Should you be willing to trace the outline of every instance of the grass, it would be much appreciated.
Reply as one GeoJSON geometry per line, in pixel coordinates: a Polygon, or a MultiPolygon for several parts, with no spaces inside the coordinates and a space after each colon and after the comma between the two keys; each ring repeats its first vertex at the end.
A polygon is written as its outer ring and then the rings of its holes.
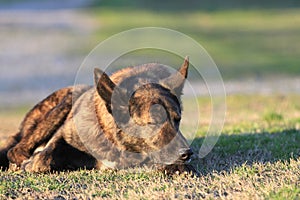
{"type": "Polygon", "coordinates": [[[283,74],[294,76],[300,74],[300,60],[298,59],[300,52],[299,41],[300,43],[300,27],[295,25],[300,23],[300,15],[299,8],[275,9],[245,9],[217,10],[213,11],[196,9],[184,10],[173,10],[171,9],[162,11],[147,9],[143,7],[137,9],[131,8],[113,8],[105,5],[101,7],[86,10],[99,22],[99,28],[95,35],[95,45],[99,42],[119,32],[138,27],[153,26],[163,27],[173,29],[186,34],[193,38],[207,50],[218,66],[224,78],[229,79],[234,78],[251,77],[260,78],[266,76],[282,75],[283,74]]]}
{"type": "Polygon", "coordinates": [[[13,1],[7,0],[0,0],[0,4],[6,5],[5,4],[13,3],[20,2],[20,0],[11,0],[13,1]]]}
{"type": "Polygon", "coordinates": [[[269,0],[261,1],[255,0],[251,1],[243,0],[238,1],[234,0],[227,0],[226,2],[217,0],[205,0],[201,1],[193,0],[188,0],[183,2],[179,0],[167,0],[165,1],[153,0],[150,2],[146,0],[104,0],[102,1],[94,1],[93,6],[105,7],[118,8],[127,8],[144,9],[151,10],[168,12],[173,11],[179,11],[186,10],[184,11],[197,10],[207,10],[211,11],[222,10],[226,9],[227,10],[235,9],[240,8],[238,9],[261,8],[284,8],[299,7],[300,3],[294,0],[288,0],[284,1],[276,0],[269,0]]]}
{"type": "Polygon", "coordinates": [[[292,160],[284,162],[268,163],[264,164],[242,165],[228,172],[216,172],[196,178],[180,176],[166,177],[159,173],[119,172],[100,173],[96,171],[79,171],[67,173],[53,174],[48,175],[40,174],[12,174],[0,177],[5,181],[0,190],[4,197],[16,198],[21,197],[46,198],[85,199],[89,198],[124,199],[158,199],[162,198],[169,199],[177,199],[222,198],[234,199],[244,198],[248,199],[259,198],[277,198],[281,199],[285,197],[289,199],[292,197],[299,198],[299,195],[296,183],[299,176],[299,161],[292,160]]]}
{"type": "MultiPolygon", "coordinates": [[[[85,199],[92,198],[115,199],[215,199],[262,199],[300,199],[300,193],[300,96],[295,95],[247,96],[234,95],[227,98],[228,108],[227,119],[222,134],[213,150],[205,158],[193,161],[194,166],[198,169],[201,175],[197,178],[184,175],[176,175],[169,177],[160,172],[147,171],[139,169],[100,172],[95,170],[91,171],[82,170],[70,172],[41,174],[34,174],[18,172],[0,172],[0,198],[20,198],[85,199]]],[[[205,131],[208,125],[210,102],[208,98],[199,98],[203,109],[201,111],[205,117],[192,145],[194,149],[198,149],[204,139],[205,131]]],[[[0,115],[1,121],[12,120],[5,117],[9,116],[14,117],[12,110],[0,115]]],[[[20,121],[24,111],[22,107],[20,114],[15,115],[15,121],[20,121]]],[[[0,130],[9,130],[13,133],[13,128],[2,125],[0,130]]]]}

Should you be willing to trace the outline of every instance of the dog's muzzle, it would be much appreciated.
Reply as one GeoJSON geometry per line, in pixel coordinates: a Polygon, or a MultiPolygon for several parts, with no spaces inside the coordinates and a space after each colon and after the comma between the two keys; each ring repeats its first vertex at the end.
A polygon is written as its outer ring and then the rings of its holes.
{"type": "Polygon", "coordinates": [[[184,149],[180,149],[179,152],[179,160],[182,162],[186,163],[190,162],[191,158],[192,154],[193,156],[193,151],[189,148],[182,148],[184,149]]]}

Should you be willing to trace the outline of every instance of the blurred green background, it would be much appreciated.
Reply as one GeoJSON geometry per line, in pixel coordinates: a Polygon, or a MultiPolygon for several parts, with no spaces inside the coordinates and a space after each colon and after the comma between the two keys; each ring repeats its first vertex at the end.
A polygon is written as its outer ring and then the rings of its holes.
{"type": "Polygon", "coordinates": [[[276,0],[254,1],[236,0],[222,1],[218,0],[206,1],[199,1],[195,0],[183,1],[178,0],[172,1],[160,1],[156,0],[152,1],[140,0],[127,1],[111,0],[103,0],[91,6],[91,13],[101,21],[101,26],[97,33],[97,38],[101,40],[121,31],[136,27],[149,26],[159,26],[173,29],[189,35],[201,44],[209,53],[216,63],[225,79],[230,79],[248,77],[253,77],[285,75],[295,76],[300,74],[300,1],[292,0],[282,1],[276,0]]]}

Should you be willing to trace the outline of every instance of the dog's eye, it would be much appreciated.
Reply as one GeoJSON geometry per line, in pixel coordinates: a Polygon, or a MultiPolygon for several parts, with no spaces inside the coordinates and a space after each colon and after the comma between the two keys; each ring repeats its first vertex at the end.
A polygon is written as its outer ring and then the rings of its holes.
{"type": "Polygon", "coordinates": [[[151,123],[156,124],[161,124],[165,122],[167,117],[167,114],[164,107],[162,105],[158,104],[155,104],[151,106],[150,111],[151,117],[153,122],[151,123]]]}

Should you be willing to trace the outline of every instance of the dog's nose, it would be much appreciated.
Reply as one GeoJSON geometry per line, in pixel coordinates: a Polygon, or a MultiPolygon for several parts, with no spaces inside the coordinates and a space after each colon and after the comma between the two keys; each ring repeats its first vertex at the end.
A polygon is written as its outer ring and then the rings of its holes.
{"type": "Polygon", "coordinates": [[[189,148],[183,148],[185,149],[180,149],[179,152],[179,157],[180,155],[179,159],[183,161],[188,161],[191,157],[193,153],[191,149],[189,148]]]}

